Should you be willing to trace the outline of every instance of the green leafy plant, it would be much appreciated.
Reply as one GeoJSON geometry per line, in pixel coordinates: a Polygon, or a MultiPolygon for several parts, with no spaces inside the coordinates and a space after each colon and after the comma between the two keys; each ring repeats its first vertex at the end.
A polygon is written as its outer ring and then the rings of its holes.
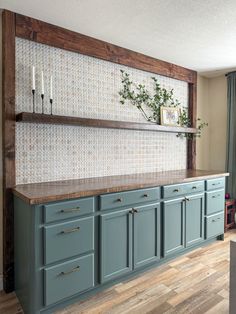
{"type": "MultiPolygon", "coordinates": [[[[123,106],[127,102],[131,103],[134,106],[139,110],[147,121],[154,123],[160,124],[160,114],[162,106],[171,107],[176,107],[180,108],[179,125],[185,127],[191,127],[191,122],[188,116],[188,112],[187,108],[183,108],[178,100],[174,98],[174,93],[173,89],[168,90],[160,86],[156,77],[151,77],[153,84],[153,95],[148,91],[145,85],[141,84],[137,84],[132,81],[129,74],[122,70],[121,70],[121,77],[122,87],[119,92],[120,98],[120,102],[123,106]],[[147,108],[149,113],[145,112],[147,108]]],[[[200,137],[202,129],[209,124],[207,124],[199,118],[197,120],[197,134],[184,133],[180,133],[176,136],[181,137],[188,137],[186,138],[200,137]]]]}
{"type": "MultiPolygon", "coordinates": [[[[179,133],[178,132],[177,137],[183,138],[185,137],[189,139],[196,138],[200,138],[202,133],[202,131],[204,128],[204,127],[208,126],[208,123],[204,122],[201,118],[197,118],[197,124],[196,126],[197,132],[193,134],[191,133],[179,133]]],[[[178,123],[179,123],[180,126],[187,127],[191,127],[191,121],[189,117],[188,116],[188,112],[187,108],[181,108],[179,119],[178,123]]]]}

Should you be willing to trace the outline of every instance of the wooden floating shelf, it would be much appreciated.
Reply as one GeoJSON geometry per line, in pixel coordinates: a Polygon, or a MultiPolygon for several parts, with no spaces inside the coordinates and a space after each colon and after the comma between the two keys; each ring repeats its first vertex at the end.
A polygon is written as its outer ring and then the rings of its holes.
{"type": "Polygon", "coordinates": [[[94,119],[77,117],[65,116],[45,114],[25,112],[21,112],[16,115],[16,122],[35,123],[52,124],[80,126],[89,127],[102,128],[125,129],[133,130],[154,131],[162,132],[183,133],[196,133],[196,128],[190,128],[170,126],[164,126],[151,123],[141,123],[121,121],[109,120],[94,119]]]}

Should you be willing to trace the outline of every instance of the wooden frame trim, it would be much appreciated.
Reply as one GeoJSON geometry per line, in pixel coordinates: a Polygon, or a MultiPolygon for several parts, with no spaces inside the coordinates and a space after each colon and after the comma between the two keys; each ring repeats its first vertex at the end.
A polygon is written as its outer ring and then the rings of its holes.
{"type": "MultiPolygon", "coordinates": [[[[196,128],[197,124],[196,118],[197,116],[197,79],[196,82],[188,84],[189,88],[188,87],[189,95],[189,115],[191,122],[191,127],[196,128]]],[[[196,139],[191,139],[193,140],[188,140],[187,145],[187,168],[190,169],[196,169],[196,139]]]]}
{"type": "MultiPolygon", "coordinates": [[[[14,266],[13,225],[14,221],[13,212],[13,198],[12,189],[15,185],[16,180],[15,173],[15,67],[15,37],[18,37],[34,41],[39,43],[98,58],[104,60],[120,64],[187,82],[189,87],[189,110],[193,128],[196,128],[196,101],[197,79],[197,72],[160,60],[90,37],[29,17],[4,10],[2,15],[3,19],[3,28],[2,32],[3,42],[3,84],[2,97],[3,101],[2,112],[3,150],[3,257],[4,291],[9,292],[14,289],[14,266]]],[[[190,169],[196,169],[196,142],[195,141],[188,141],[187,166],[190,169]]]]}
{"type": "Polygon", "coordinates": [[[105,60],[150,72],[180,80],[190,83],[195,83],[196,77],[196,72],[177,65],[156,59],[106,42],[68,30],[61,27],[46,23],[36,19],[17,14],[16,15],[16,36],[43,44],[71,51],[105,60]]]}
{"type": "Polygon", "coordinates": [[[2,18],[2,62],[3,66],[2,87],[2,123],[3,167],[3,280],[4,290],[7,292],[13,291],[14,287],[14,236],[13,232],[14,228],[13,205],[13,198],[12,189],[15,185],[15,14],[9,11],[3,11],[2,18]]]}

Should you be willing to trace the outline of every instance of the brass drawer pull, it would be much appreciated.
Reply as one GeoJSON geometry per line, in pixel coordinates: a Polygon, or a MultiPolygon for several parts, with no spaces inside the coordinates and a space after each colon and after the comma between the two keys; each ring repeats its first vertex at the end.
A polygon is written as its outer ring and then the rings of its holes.
{"type": "Polygon", "coordinates": [[[197,189],[197,186],[193,186],[192,189],[197,189]]]}
{"type": "Polygon", "coordinates": [[[220,197],[220,194],[216,195],[213,195],[212,198],[215,198],[220,197]]]}
{"type": "Polygon", "coordinates": [[[77,208],[67,209],[63,209],[59,212],[62,213],[68,213],[78,211],[80,211],[80,207],[75,207],[77,208]]]}
{"type": "Polygon", "coordinates": [[[63,272],[63,271],[58,274],[59,275],[67,275],[80,270],[80,266],[78,266],[69,271],[65,272],[63,272]]]}
{"type": "Polygon", "coordinates": [[[190,201],[190,199],[186,197],[185,198],[186,201],[190,201]]]}
{"type": "Polygon", "coordinates": [[[212,222],[218,222],[216,221],[221,219],[222,218],[218,217],[217,219],[213,219],[212,222]]]}
{"type": "Polygon", "coordinates": [[[129,210],[129,214],[133,214],[133,209],[131,210],[129,210]]]}
{"type": "Polygon", "coordinates": [[[173,192],[179,192],[179,189],[174,189],[173,192]]]}
{"type": "Polygon", "coordinates": [[[133,209],[134,214],[135,213],[138,213],[138,210],[137,209],[133,209]]]}
{"type": "Polygon", "coordinates": [[[148,194],[144,194],[143,197],[148,197],[148,194]]]}
{"type": "Polygon", "coordinates": [[[76,232],[80,230],[80,227],[77,227],[75,228],[63,230],[59,233],[63,234],[66,234],[76,232]]]}
{"type": "Polygon", "coordinates": [[[123,198],[119,198],[115,201],[120,202],[124,201],[121,199],[123,198]]]}
{"type": "Polygon", "coordinates": [[[220,182],[216,182],[218,183],[214,183],[211,185],[215,186],[220,184],[220,182]]]}

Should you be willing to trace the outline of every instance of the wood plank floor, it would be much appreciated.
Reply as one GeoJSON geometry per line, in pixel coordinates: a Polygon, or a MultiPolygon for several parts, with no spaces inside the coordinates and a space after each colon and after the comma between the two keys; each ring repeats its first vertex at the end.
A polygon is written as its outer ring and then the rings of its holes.
{"type": "MultiPolygon", "coordinates": [[[[210,314],[228,314],[229,274],[229,243],[230,239],[236,237],[236,230],[232,230],[225,234],[225,241],[218,241],[204,247],[200,248],[173,260],[169,263],[148,271],[130,280],[118,284],[92,297],[85,301],[71,305],[63,310],[57,312],[57,314],[97,314],[101,313],[105,314],[123,314],[127,313],[142,314],[146,313],[153,314],[169,314],[173,313],[182,314],[201,314],[205,313],[210,314]]],[[[0,313],[9,314],[21,314],[23,313],[17,300],[14,293],[6,294],[0,292],[0,313]]]]}

